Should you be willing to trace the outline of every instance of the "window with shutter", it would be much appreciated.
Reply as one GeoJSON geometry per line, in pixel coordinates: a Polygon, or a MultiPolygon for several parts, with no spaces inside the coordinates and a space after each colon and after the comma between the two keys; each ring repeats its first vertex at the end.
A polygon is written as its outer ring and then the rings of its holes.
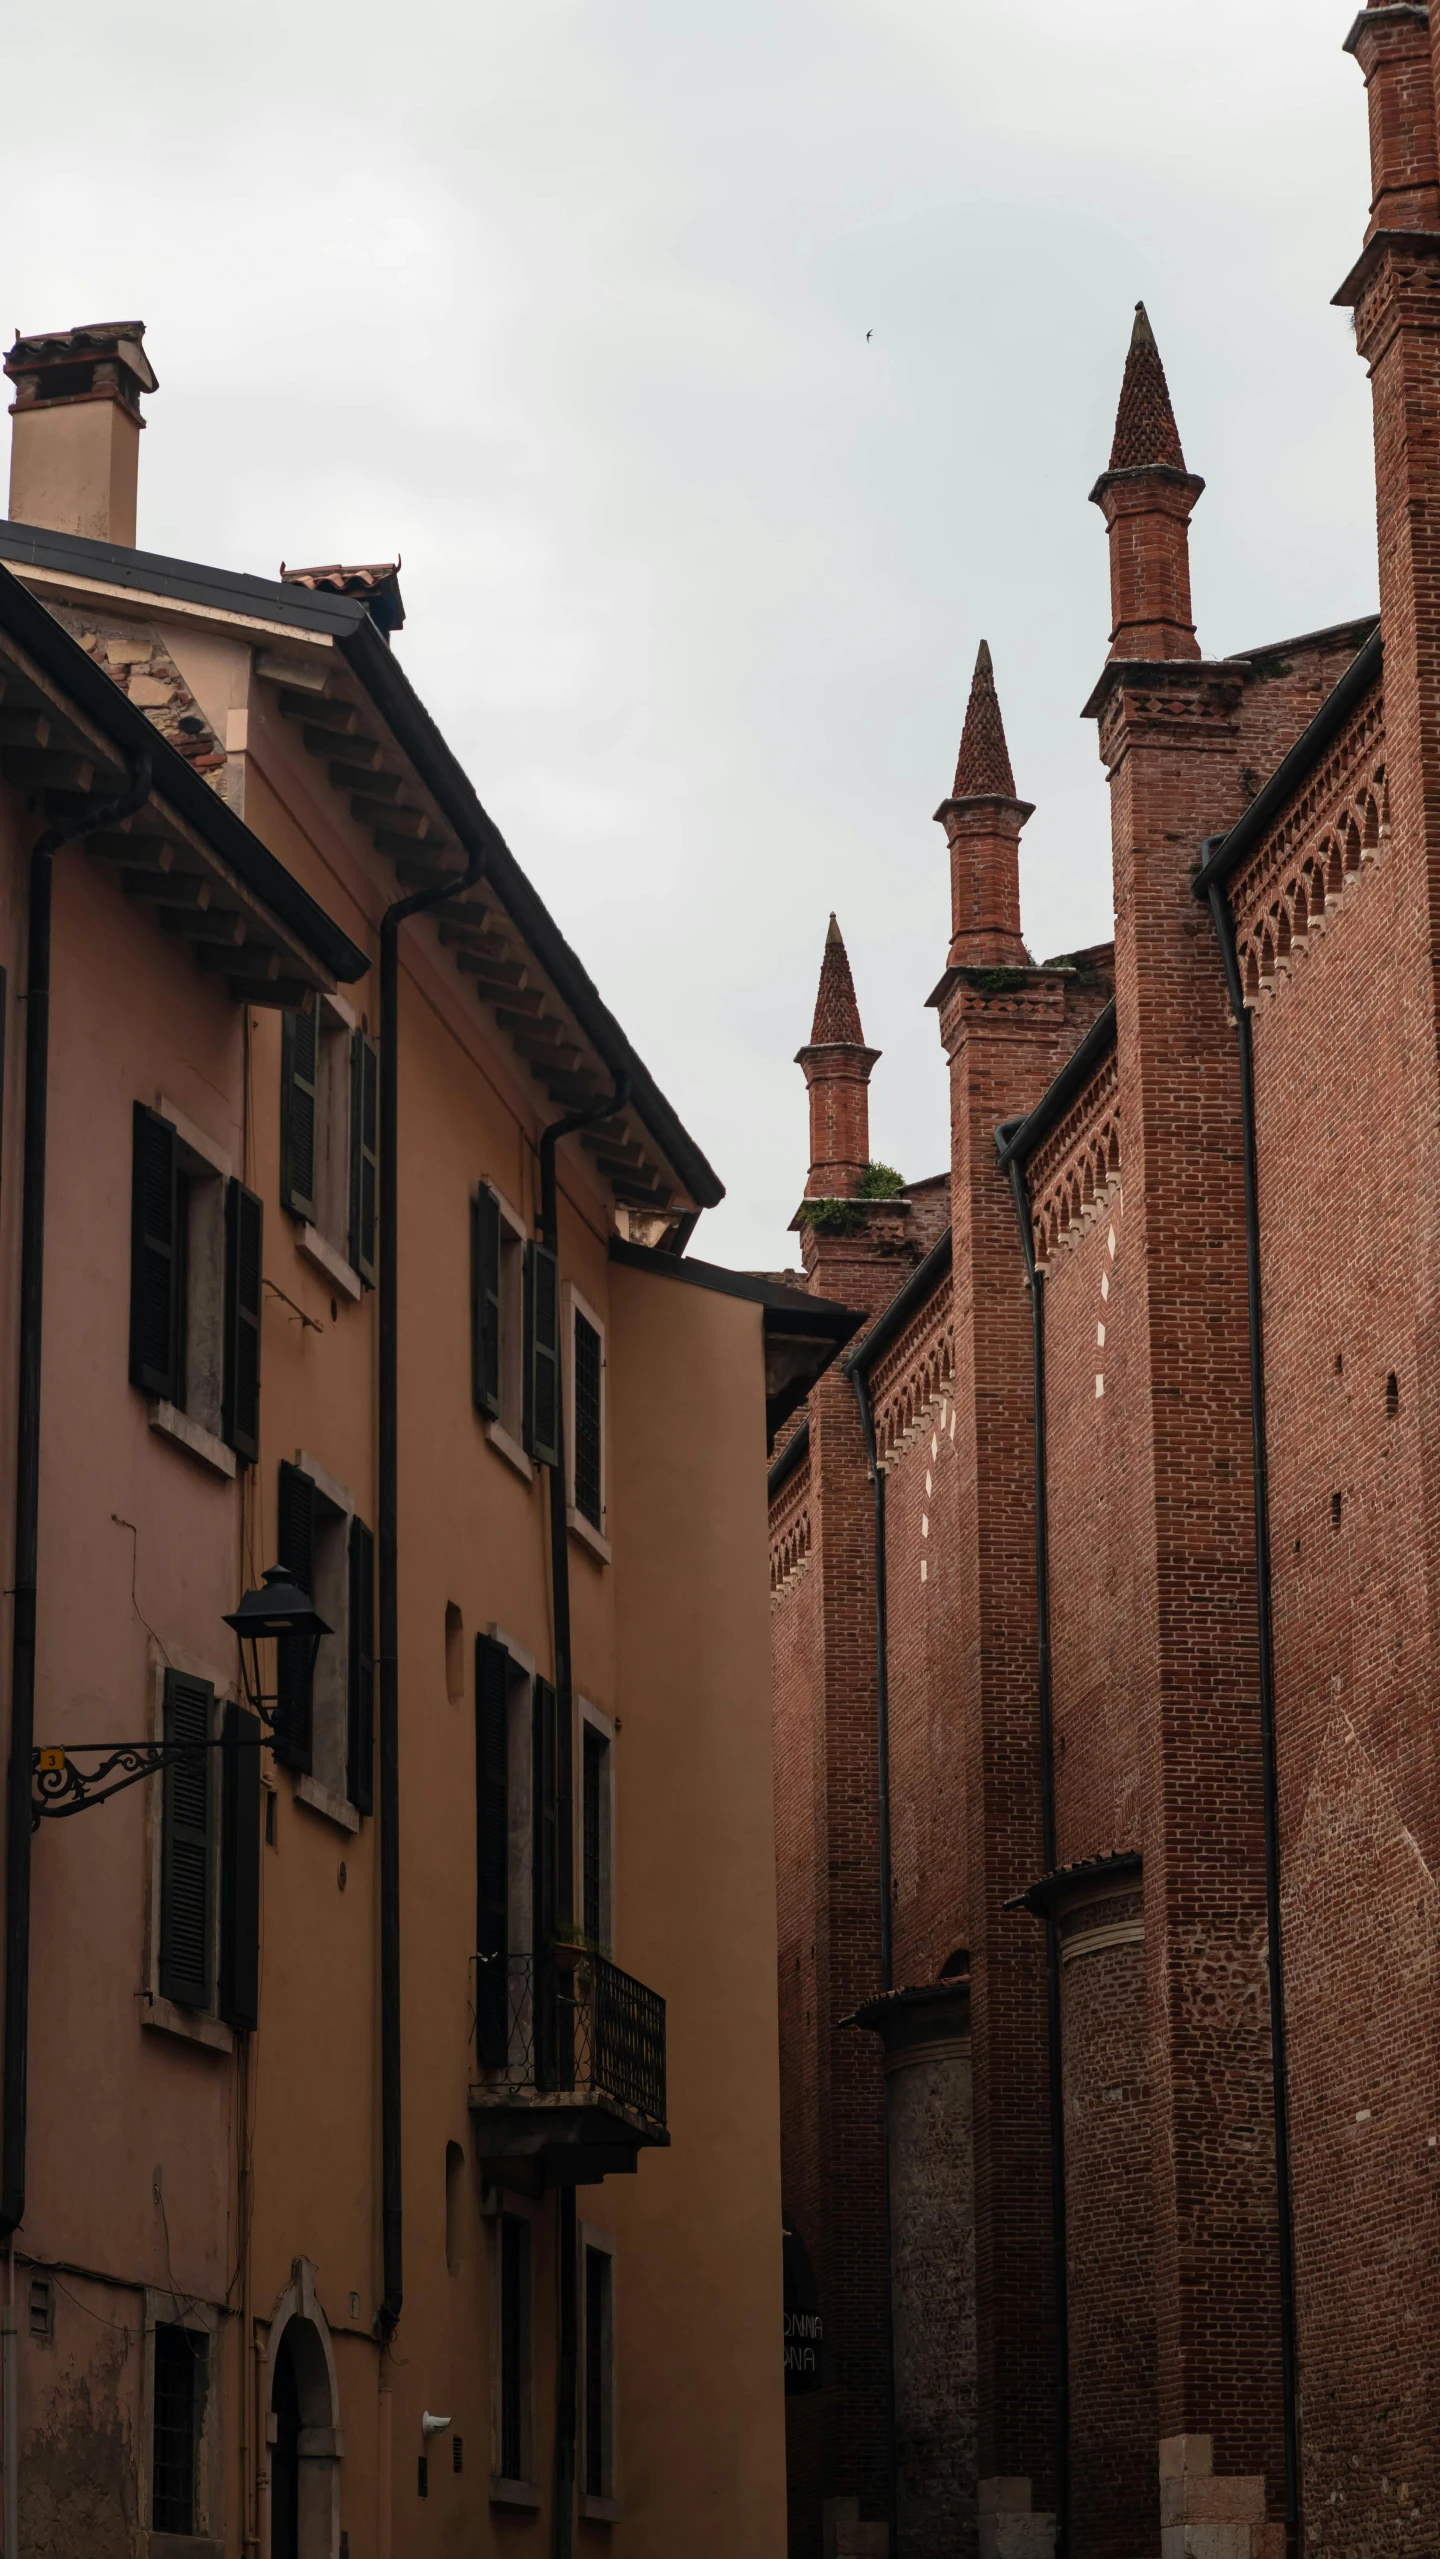
{"type": "Polygon", "coordinates": [[[532,2468],[530,2367],[531,2353],[531,2235],[529,2223],[518,2214],[504,2213],[497,2218],[498,2280],[494,2290],[497,2334],[495,2409],[496,2456],[499,2475],[511,2483],[527,2482],[532,2468]]]}
{"type": "Polygon", "coordinates": [[[527,1248],[526,1290],[527,1362],[526,1446],[530,1456],[551,1467],[559,1465],[560,1407],[560,1296],[556,1255],[543,1245],[532,1241],[527,1248]]]}
{"type": "Polygon", "coordinates": [[[317,1196],[317,1138],[319,1050],[319,1007],[316,999],[305,1012],[285,1012],[282,1016],[281,1114],[281,1198],[284,1208],[309,1222],[315,1219],[317,1196]]]}
{"type": "MultiPolygon", "coordinates": [[[[276,1760],[300,1773],[310,1773],[313,1751],[313,1677],[303,1668],[303,1647],[282,1639],[277,1644],[277,1699],[275,1729],[276,1760]]],[[[294,1465],[283,1461],[279,1466],[277,1560],[291,1572],[303,1590],[313,1597],[315,1579],[316,1489],[311,1478],[294,1465]]]]}
{"type": "Polygon", "coordinates": [[[573,1375],[574,1448],[573,1459],[573,1505],[598,1530],[603,1531],[602,1417],[602,1345],[600,1332],[577,1307],[574,1312],[573,1375]]]}
{"type": "Polygon", "coordinates": [[[379,1071],[378,1050],[362,1031],[355,1031],[351,1043],[350,1167],[349,1192],[349,1256],[353,1268],[367,1285],[375,1285],[378,1187],[378,1127],[379,1071]]]}
{"type": "Polygon", "coordinates": [[[175,1128],[161,1115],[137,1101],[133,1116],[130,1383],[150,1396],[171,1402],[180,1400],[179,1370],[182,1245],[175,1128]]]}
{"type": "Polygon", "coordinates": [[[170,1669],[164,1674],[163,1735],[167,1747],[185,1745],[184,1754],[165,1766],[162,1779],[162,1846],[158,1985],[161,1997],[192,2008],[209,2009],[213,1990],[213,1930],[215,1835],[213,1756],[208,1744],[213,1724],[214,1692],[211,1683],[170,1669]]]}
{"type": "Polygon", "coordinates": [[[613,2262],[609,2247],[594,2245],[588,2234],[583,2249],[582,2444],[581,2477],[583,2496],[607,2499],[613,2495],[613,2396],[612,2373],[613,2341],[613,2262]]]}
{"type": "Polygon", "coordinates": [[[233,1178],[226,1185],[225,1333],[223,1383],[223,1436],[237,1455],[252,1463],[259,1455],[260,1342],[263,1248],[263,1207],[259,1199],[233,1178]]]}
{"type": "Polygon", "coordinates": [[[501,1417],[501,1211],[498,1199],[488,1185],[481,1184],[472,1202],[472,1393],[476,1409],[493,1419],[501,1417]]]}
{"type": "Polygon", "coordinates": [[[478,2056],[487,2067],[501,2067],[507,2058],[509,1999],[509,1784],[508,1773],[510,1658],[504,1647],[483,1635],[475,1641],[477,1903],[476,1908],[476,2032],[478,2056]]]}
{"type": "Polygon", "coordinates": [[[347,1720],[347,1794],[357,1811],[368,1816],[373,1810],[374,1721],[374,1539],[369,1527],[352,1517],[349,1529],[347,1720]]]}
{"type": "Polygon", "coordinates": [[[589,1711],[582,1708],[581,1861],[582,1928],[586,1938],[603,1951],[610,1952],[611,1921],[612,1789],[611,1745],[608,1736],[589,1720],[589,1711]]]}
{"type": "Polygon", "coordinates": [[[252,2031],[258,2024],[260,1854],[261,1726],[256,1716],[232,1701],[224,1709],[220,1851],[220,1948],[218,2002],[221,2018],[237,2029],[252,2031]]]}
{"type": "Polygon", "coordinates": [[[532,1686],[532,1935],[535,1954],[534,1990],[537,2087],[555,2088],[565,2083],[561,2000],[562,1986],[552,1957],[560,1912],[559,1837],[560,1755],[556,1689],[537,1677],[532,1686]]]}

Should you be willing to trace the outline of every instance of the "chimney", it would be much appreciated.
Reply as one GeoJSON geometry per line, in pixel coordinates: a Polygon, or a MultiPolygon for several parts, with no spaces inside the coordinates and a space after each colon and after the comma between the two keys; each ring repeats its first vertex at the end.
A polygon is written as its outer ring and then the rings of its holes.
{"type": "Polygon", "coordinates": [[[797,1053],[796,1061],[804,1070],[809,1096],[811,1161],[805,1197],[854,1197],[869,1164],[868,1083],[879,1052],[865,1046],[849,962],[836,919],[832,912],[827,933],[810,1042],[797,1053]]]}
{"type": "Polygon", "coordinates": [[[1019,844],[1021,830],[1034,808],[1017,796],[996,690],[990,649],[980,641],[952,793],[934,814],[945,829],[950,850],[952,897],[952,938],[946,966],[1030,966],[1020,927],[1019,844]]]}
{"type": "Polygon", "coordinates": [[[1160,356],[1143,303],[1137,305],[1118,409],[1110,466],[1089,494],[1104,515],[1109,535],[1112,601],[1111,659],[1144,662],[1199,659],[1192,614],[1188,546],[1189,520],[1205,481],[1187,471],[1160,356]]]}
{"type": "Polygon", "coordinates": [[[62,332],[17,337],[3,364],[14,386],[9,512],[11,520],[132,548],[135,544],[139,435],[144,425],[139,398],[159,386],[143,349],[143,322],[89,324],[62,332]]]}

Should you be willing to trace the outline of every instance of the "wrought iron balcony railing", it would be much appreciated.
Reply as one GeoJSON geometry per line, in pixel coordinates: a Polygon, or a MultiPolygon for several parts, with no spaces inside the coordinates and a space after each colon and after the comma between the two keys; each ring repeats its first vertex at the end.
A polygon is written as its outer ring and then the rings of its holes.
{"type": "Polygon", "coordinates": [[[609,2099],[663,2133],[666,2121],[666,2024],[664,1999],[599,1954],[562,1947],[545,1954],[470,1959],[469,2036],[475,2097],[503,2102],[508,2094],[540,2093],[573,2094],[577,2101],[609,2099]]]}

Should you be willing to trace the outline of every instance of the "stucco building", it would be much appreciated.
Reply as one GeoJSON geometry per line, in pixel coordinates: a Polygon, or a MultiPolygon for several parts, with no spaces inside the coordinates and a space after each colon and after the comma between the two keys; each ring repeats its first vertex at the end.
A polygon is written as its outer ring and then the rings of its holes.
{"type": "Polygon", "coordinates": [[[849,1320],[684,1254],[720,1185],[518,864],[403,672],[399,578],[388,563],[244,576],[136,549],[137,452],[153,374],[138,325],[17,339],[10,519],[0,529],[0,994],[5,1000],[0,1167],[0,1421],[8,1759],[1,2223],[7,2239],[5,2549],[61,2559],[384,2559],[438,2552],[769,2553],[783,2541],[780,2233],[762,1457],[771,1430],[848,1335],[849,1320]],[[230,1627],[245,1594],[302,1609],[309,1633],[260,1643],[247,1682],[230,1627]]]}
{"type": "Polygon", "coordinates": [[[1109,463],[1091,491],[1110,540],[1111,642],[1088,702],[1112,798],[1115,944],[1035,965],[1019,931],[1020,795],[983,646],[944,825],[954,930],[930,998],[951,1080],[948,1174],[892,1192],[867,1169],[868,1047],[839,938],[828,943],[810,1044],[811,1168],[799,1226],[810,1287],[870,1313],[870,1329],[815,1389],[771,1469],[785,2204],[814,2271],[824,2364],[789,2401],[791,2550],[1237,2559],[1433,2550],[1440,2539],[1440,2439],[1429,2337],[1437,2282],[1435,1565],[1434,1432],[1440,1040],[1435,927],[1440,795],[1440,196],[1435,107],[1440,34],[1419,5],[1363,10],[1347,40],[1367,85],[1375,196],[1357,264],[1339,288],[1373,391],[1381,614],[1210,660],[1192,627],[1188,539],[1202,484],[1183,448],[1148,319],[1137,312],[1109,463]]]}

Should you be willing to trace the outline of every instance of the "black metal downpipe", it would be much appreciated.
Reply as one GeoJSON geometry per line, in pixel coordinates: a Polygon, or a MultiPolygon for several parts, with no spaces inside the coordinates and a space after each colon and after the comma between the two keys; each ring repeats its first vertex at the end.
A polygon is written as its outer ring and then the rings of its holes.
{"type": "Polygon", "coordinates": [[[74,820],[57,822],[38,838],[30,859],[18,1366],[10,1752],[8,1769],[3,2124],[0,2128],[0,2232],[11,2234],[23,2221],[26,2197],[28,2094],[28,2030],[32,1820],[31,1807],[36,1651],[44,1234],[48,1123],[48,1078],[53,860],[59,849],[134,815],[151,796],[152,760],[144,753],[136,758],[126,792],[74,820]]]}
{"type": "Polygon", "coordinates": [[[879,1465],[873,1413],[866,1379],[857,1365],[849,1369],[858,1405],[873,1496],[875,1576],[875,1650],[877,1718],[877,1812],[880,1879],[880,1961],[882,1993],[893,1989],[893,1941],[888,1684],[888,1602],[885,1527],[885,1476],[879,1465]]]}
{"type": "MultiPolygon", "coordinates": [[[[1284,2455],[1287,2540],[1293,2553],[1299,2545],[1300,2499],[1298,2367],[1282,1931],[1278,1778],[1276,1749],[1271,1560],[1268,1514],[1268,1455],[1265,1418],[1263,1324],[1251,1016],[1245,1004],[1235,940],[1234,921],[1222,878],[1212,876],[1196,884],[1208,901],[1237,1032],[1242,1116],[1259,1688],[1274,2145],[1276,2163],[1284,2455]]],[[[1202,849],[1207,864],[1225,839],[1211,838],[1202,849]]]]}
{"type": "MultiPolygon", "coordinates": [[[[556,1464],[548,1471],[553,1630],[553,1664],[557,1722],[556,1923],[562,1934],[573,1926],[573,1701],[568,1528],[565,1473],[563,1362],[556,1411],[556,1464]]],[[[559,2336],[557,2342],[556,2426],[552,2528],[552,2559],[571,2559],[576,2468],[578,2334],[576,2204],[573,2184],[558,2189],[557,2214],[559,2336]]],[[[565,1137],[615,1117],[629,1101],[629,1076],[621,1071],[608,1098],[562,1117],[543,1130],[539,1144],[541,1241],[551,1253],[558,1253],[557,1144],[565,1137]]]]}
{"type": "MultiPolygon", "coordinates": [[[[878,1449],[867,1377],[857,1364],[849,1367],[858,1406],[873,1497],[877,1735],[877,1817],[880,1894],[880,1962],[882,1994],[893,1990],[893,1888],[891,1834],[888,1681],[888,1585],[886,1543],[885,1475],[878,1462],[878,1449]]],[[[898,2538],[898,2451],[896,2421],[893,2284],[894,2269],[890,2124],[887,2088],[882,2100],[882,2129],[884,2149],[884,2253],[889,2513],[892,2547],[898,2538]]]]}
{"type": "MultiPolygon", "coordinates": [[[[1046,1875],[1055,1871],[1057,1861],[1055,1805],[1049,1581],[1043,1276],[1035,1261],[1029,1193],[1024,1169],[1007,1148],[1023,1122],[1014,1119],[996,1130],[997,1153],[1012,1190],[1031,1305],[1037,1654],[1043,1863],[1046,1875]]],[[[1056,2559],[1066,2559],[1069,2541],[1070,2467],[1070,2416],[1063,2065],[1058,1925],[1048,1909],[1045,1916],[1047,2024],[1056,2349],[1056,2559]]]]}
{"type": "Polygon", "coordinates": [[[380,925],[379,1404],[378,1567],[379,1593],[379,1779],[382,2298],[376,2323],[382,2338],[394,2336],[403,2303],[400,1842],[399,1838],[398,1553],[398,932],[402,922],[473,888],[483,876],[486,854],[473,852],[464,875],[402,898],[388,906],[380,925]]]}

